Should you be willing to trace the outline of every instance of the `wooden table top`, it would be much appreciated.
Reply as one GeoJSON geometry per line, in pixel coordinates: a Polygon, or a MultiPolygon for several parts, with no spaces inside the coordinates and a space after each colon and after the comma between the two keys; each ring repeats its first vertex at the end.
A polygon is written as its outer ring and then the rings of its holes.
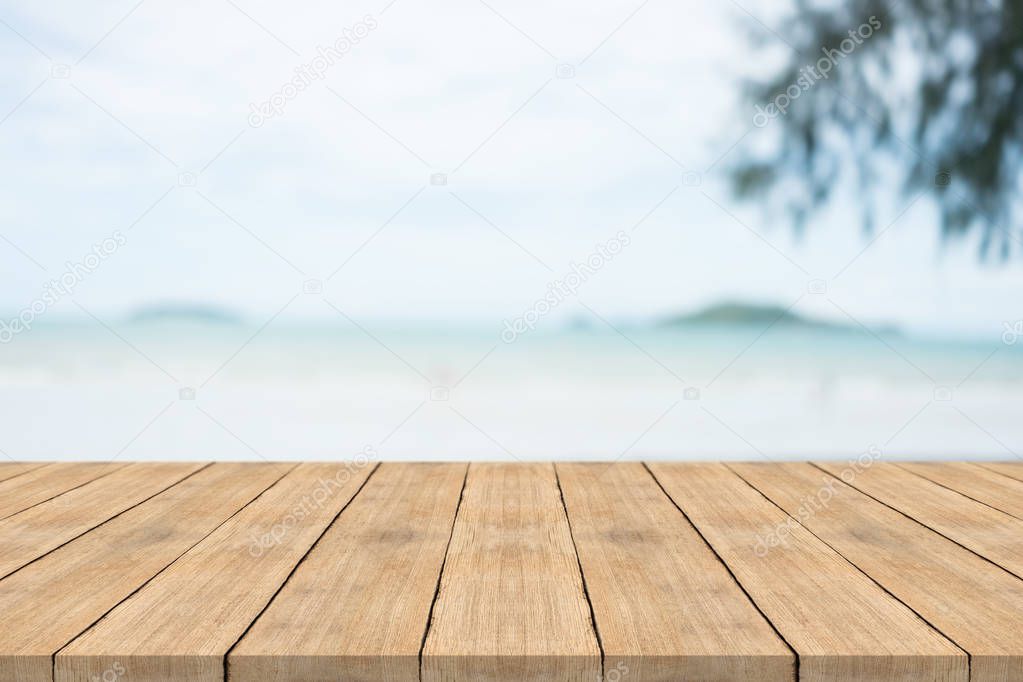
{"type": "Polygon", "coordinates": [[[865,458],[851,462],[789,463],[20,463],[0,464],[0,682],[280,681],[577,681],[581,682],[948,681],[1019,682],[1023,674],[1023,463],[894,463],[865,458]]]}

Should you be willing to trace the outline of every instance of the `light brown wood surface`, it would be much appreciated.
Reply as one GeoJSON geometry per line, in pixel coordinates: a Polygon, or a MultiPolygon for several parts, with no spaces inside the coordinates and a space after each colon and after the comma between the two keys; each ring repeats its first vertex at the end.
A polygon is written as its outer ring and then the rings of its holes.
{"type": "Polygon", "coordinates": [[[1023,581],[933,531],[878,502],[807,463],[739,464],[731,466],[738,474],[899,599],[971,655],[971,682],[1000,682],[1023,679],[1023,585],[1023,581]]]}
{"type": "Polygon", "coordinates": [[[125,466],[120,463],[55,463],[26,472],[11,481],[0,481],[0,520],[8,517],[105,475],[125,466]]]}
{"type": "Polygon", "coordinates": [[[65,545],[0,581],[0,613],[5,621],[0,631],[0,682],[44,682],[52,680],[52,657],[56,652],[178,558],[287,472],[284,466],[222,463],[211,465],[89,533],[65,545]]]}
{"type": "Polygon", "coordinates": [[[799,524],[722,464],[654,464],[649,465],[656,478],[735,575],[739,582],[800,658],[800,679],[805,682],[842,679],[883,682],[914,682],[921,679],[968,681],[968,659],[962,651],[799,524]],[[775,534],[785,540],[777,545],[762,540],[775,534]]]}
{"type": "Polygon", "coordinates": [[[978,465],[964,462],[918,463],[900,463],[900,467],[957,492],[1023,520],[1023,482],[1007,477],[978,465]]]}
{"type": "Polygon", "coordinates": [[[552,464],[494,464],[471,464],[449,548],[423,656],[422,678],[424,682],[471,680],[530,682],[558,679],[567,682],[591,682],[601,677],[600,653],[565,511],[552,464]]]}
{"type": "Polygon", "coordinates": [[[605,657],[605,675],[627,671],[627,679],[636,682],[671,682],[690,679],[705,682],[790,682],[795,674],[795,656],[746,596],[724,566],[639,462],[610,466],[595,464],[558,464],[557,469],[605,657]]]}
{"type": "MultiPolygon", "coordinates": [[[[890,506],[999,565],[1019,577],[1023,577],[1023,521],[907,471],[892,463],[878,462],[857,475],[850,485],[890,506]]],[[[818,463],[821,468],[838,476],[845,467],[835,463],[818,463]]]]}
{"type": "Polygon", "coordinates": [[[28,472],[46,465],[44,462],[0,462],[0,481],[4,481],[28,472]]]}
{"type": "Polygon", "coordinates": [[[62,682],[89,682],[118,663],[131,673],[131,680],[150,682],[211,682],[223,679],[223,658],[266,606],[293,569],[363,484],[373,467],[338,464],[304,464],[297,467],[189,551],[56,655],[55,678],[62,682]]]}
{"type": "Polygon", "coordinates": [[[1018,480],[1023,480],[1023,462],[979,462],[975,465],[1000,474],[1004,476],[1018,480]]]}
{"type": "Polygon", "coordinates": [[[5,548],[0,554],[0,577],[7,575],[65,543],[83,534],[200,470],[205,465],[190,463],[168,463],[162,464],[131,465],[0,521],[0,547],[5,548]]]}
{"type": "Polygon", "coordinates": [[[0,464],[0,505],[31,505],[0,521],[0,682],[168,682],[176,680],[251,682],[563,682],[774,682],[1021,682],[1023,678],[1023,579],[1010,569],[1021,562],[1023,522],[1014,516],[1023,467],[1011,463],[877,464],[865,468],[839,464],[379,464],[127,464],[120,468],[0,464]],[[848,482],[831,484],[824,465],[848,482]]]}
{"type": "Polygon", "coordinates": [[[229,679],[235,682],[316,682],[389,680],[395,682],[418,682],[419,656],[466,472],[465,464],[383,464],[375,471],[361,491],[294,572],[281,591],[228,656],[229,679]]]}

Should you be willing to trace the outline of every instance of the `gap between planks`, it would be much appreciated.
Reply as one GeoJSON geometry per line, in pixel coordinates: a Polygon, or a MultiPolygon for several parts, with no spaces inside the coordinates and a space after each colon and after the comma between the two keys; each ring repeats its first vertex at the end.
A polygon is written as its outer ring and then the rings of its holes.
{"type": "MultiPolygon", "coordinates": [[[[998,564],[986,555],[990,553],[991,539],[987,537],[964,544],[958,541],[963,539],[961,530],[954,526],[948,526],[948,520],[938,516],[927,516],[933,512],[927,507],[899,501],[894,505],[876,490],[874,494],[857,486],[850,486],[856,493],[861,494],[873,504],[901,515],[910,522],[921,525],[934,535],[995,566],[1001,568],[998,564]],[[912,516],[907,510],[917,509],[920,513],[912,516]],[[924,516],[924,520],[915,517],[921,514],[924,516]]],[[[596,646],[596,653],[599,658],[598,669],[605,674],[607,665],[605,647],[601,636],[600,625],[594,605],[594,599],[588,584],[589,580],[580,551],[580,547],[562,480],[561,468],[566,465],[546,464],[539,467],[541,469],[549,468],[553,476],[553,488],[556,493],[558,512],[566,527],[568,542],[566,546],[571,548],[575,567],[581,586],[581,594],[587,610],[588,625],[596,646]]],[[[463,502],[470,479],[470,474],[475,467],[482,466],[484,470],[491,465],[466,465],[461,478],[461,483],[448,530],[443,553],[430,596],[426,618],[415,656],[417,678],[429,680],[430,676],[424,672],[429,657],[425,656],[434,626],[435,610],[442,597],[442,585],[448,565],[449,557],[459,524],[463,502]]],[[[377,465],[367,475],[358,488],[291,568],[290,572],[281,581],[262,609],[254,616],[234,642],[221,657],[221,674],[226,679],[230,679],[231,654],[243,641],[257,623],[274,603],[300,568],[313,553],[320,542],[343,516],[344,512],[353,505],[366,488],[370,480],[381,465],[377,465]]],[[[715,548],[713,543],[689,517],[685,510],[665,487],[651,468],[643,464],[644,470],[666,500],[671,503],[678,512],[680,523],[688,524],[712,553],[722,569],[728,573],[735,585],[764,618],[773,631],[791,652],[797,650],[783,635],[773,620],[763,611],[754,598],[736,575],[726,559],[715,548]]],[[[103,613],[74,639],[87,632],[165,573],[221,528],[247,510],[258,506],[258,501],[293,471],[289,470],[223,520],[219,524],[182,552],[168,564],[147,579],[134,590],[103,613]]],[[[1013,518],[1007,513],[999,510],[991,504],[940,482],[932,480],[919,471],[912,470],[908,467],[897,467],[901,474],[920,481],[920,485],[937,499],[948,499],[947,492],[971,503],[967,507],[971,509],[982,508],[1019,522],[1019,518],[1013,518]]],[[[953,642],[957,640],[947,635],[904,599],[891,591],[873,575],[846,556],[841,546],[830,543],[803,523],[799,527],[805,528],[807,533],[839,556],[857,572],[867,578],[898,603],[943,637],[953,642]]],[[[23,565],[13,570],[12,575],[66,547],[78,539],[88,537],[90,533],[127,513],[144,505],[150,500],[180,485],[197,474],[205,467],[198,469],[160,491],[122,510],[105,520],[64,541],[23,565]]],[[[737,471],[734,466],[726,466],[727,470],[744,485],[758,494],[777,511],[799,523],[789,510],[767,495],[764,491],[737,471]]],[[[446,660],[443,654],[439,654],[432,660],[439,665],[459,667],[460,661],[446,660]]],[[[56,653],[53,657],[50,679],[56,679],[56,653]]],[[[819,471],[830,474],[829,468],[834,469],[833,465],[815,465],[819,471]]],[[[56,497],[88,485],[95,481],[89,481],[57,495],[56,497]]],[[[1004,476],[1006,481],[1020,481],[998,470],[997,475],[1004,476]]],[[[32,471],[21,472],[6,480],[11,481],[32,471]]],[[[0,680],[6,680],[2,673],[2,663],[0,663],[0,680]]],[[[800,657],[794,655],[795,665],[799,665],[800,657]]],[[[797,679],[801,679],[797,668],[794,674],[797,679]]],[[[3,481],[3,469],[0,469],[0,481],[3,481]]],[[[447,677],[437,676],[436,679],[454,679],[447,677]]],[[[961,679],[955,676],[946,679],[961,679]]],[[[115,472],[109,472],[103,476],[108,476],[115,472]]],[[[494,661],[483,661],[485,665],[494,661]]],[[[504,465],[514,467],[520,465],[504,465]]],[[[390,466],[404,466],[397,464],[390,466]]]]}

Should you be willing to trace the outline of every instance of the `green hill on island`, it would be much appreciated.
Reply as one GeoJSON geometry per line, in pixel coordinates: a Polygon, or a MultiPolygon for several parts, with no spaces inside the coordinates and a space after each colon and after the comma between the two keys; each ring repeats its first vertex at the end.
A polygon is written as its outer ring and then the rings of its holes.
{"type": "Polygon", "coordinates": [[[192,304],[165,303],[145,306],[133,312],[128,318],[128,323],[177,323],[224,324],[232,325],[242,323],[242,317],[233,311],[215,306],[192,304]]]}
{"type": "MultiPolygon", "coordinates": [[[[750,325],[764,327],[770,325],[797,328],[842,331],[860,330],[859,326],[852,323],[847,324],[805,317],[779,305],[742,303],[738,302],[724,302],[707,307],[694,313],[672,316],[661,320],[659,326],[717,325],[726,326],[750,325]]],[[[885,327],[874,331],[888,333],[898,333],[893,327],[885,327]]]]}

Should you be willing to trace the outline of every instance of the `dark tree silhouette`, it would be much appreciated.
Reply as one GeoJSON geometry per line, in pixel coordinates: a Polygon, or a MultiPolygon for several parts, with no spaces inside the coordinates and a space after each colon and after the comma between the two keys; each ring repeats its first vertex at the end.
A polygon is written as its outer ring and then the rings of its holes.
{"type": "Polygon", "coordinates": [[[1021,147],[1023,143],[1023,0],[841,0],[826,8],[806,0],[795,0],[794,14],[771,37],[758,27],[765,39],[786,43],[790,54],[771,78],[746,83],[759,126],[775,129],[770,148],[749,153],[730,169],[733,189],[740,198],[758,197],[779,201],[801,230],[810,214],[830,200],[840,178],[851,175],[861,193],[866,227],[873,228],[871,189],[895,169],[907,198],[930,194],[940,209],[942,235],[949,237],[980,231],[981,256],[1007,255],[1023,250],[1023,241],[1012,221],[1021,188],[1021,147]]]}

